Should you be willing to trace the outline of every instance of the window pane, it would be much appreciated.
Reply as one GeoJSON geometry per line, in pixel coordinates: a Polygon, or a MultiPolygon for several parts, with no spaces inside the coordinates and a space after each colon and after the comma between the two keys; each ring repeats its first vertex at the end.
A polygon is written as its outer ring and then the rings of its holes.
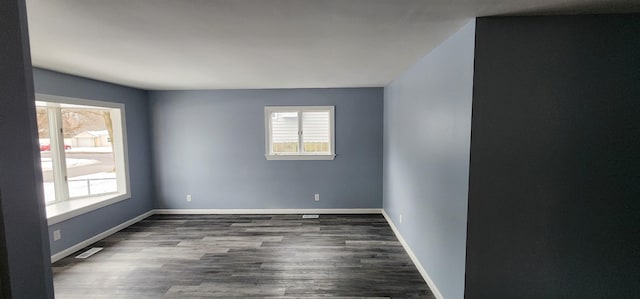
{"type": "Polygon", "coordinates": [[[311,111],[309,112],[303,112],[303,151],[306,153],[322,153],[326,154],[330,153],[330,111],[311,111]]]}
{"type": "Polygon", "coordinates": [[[113,128],[110,109],[86,108],[62,108],[61,114],[67,170],[69,193],[69,198],[117,192],[116,166],[113,151],[113,128]]]}
{"type": "Polygon", "coordinates": [[[297,112],[273,112],[271,115],[271,141],[272,153],[298,153],[298,116],[297,112]]]}
{"type": "Polygon", "coordinates": [[[43,179],[44,194],[45,198],[45,203],[50,203],[54,201],[56,196],[53,174],[53,166],[52,155],[50,146],[51,142],[49,132],[49,121],[47,108],[43,107],[36,107],[40,151],[41,153],[41,164],[43,179]]]}

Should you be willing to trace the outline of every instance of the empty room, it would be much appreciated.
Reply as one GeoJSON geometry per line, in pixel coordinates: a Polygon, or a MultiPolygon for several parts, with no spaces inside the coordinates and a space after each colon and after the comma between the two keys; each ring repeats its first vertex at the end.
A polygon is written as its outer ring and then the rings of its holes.
{"type": "Polygon", "coordinates": [[[637,298],[640,293],[640,108],[640,2],[629,0],[471,0],[346,0],[80,1],[6,0],[0,4],[0,299],[17,298],[540,298],[637,298]]]}

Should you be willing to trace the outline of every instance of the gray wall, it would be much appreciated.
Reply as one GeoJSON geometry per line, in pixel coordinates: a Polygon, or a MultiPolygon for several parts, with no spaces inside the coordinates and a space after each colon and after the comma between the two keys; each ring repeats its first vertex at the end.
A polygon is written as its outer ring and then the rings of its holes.
{"type": "Polygon", "coordinates": [[[382,204],[381,188],[382,166],[382,101],[383,93],[381,88],[356,89],[231,90],[221,91],[171,91],[149,92],[153,127],[153,146],[157,197],[155,203],[157,208],[205,208],[216,209],[239,208],[253,209],[286,208],[380,208],[382,204]],[[265,153],[264,109],[265,105],[335,105],[336,145],[337,157],[332,161],[266,161],[265,153]],[[319,203],[313,200],[314,193],[320,193],[319,203]],[[192,202],[186,202],[186,194],[192,194],[192,202]]]}
{"type": "Polygon", "coordinates": [[[466,298],[637,298],[640,293],[638,278],[640,271],[640,83],[640,15],[508,18],[480,18],[477,22],[469,207],[466,289],[466,298]]]}
{"type": "Polygon", "coordinates": [[[472,92],[474,40],[475,21],[471,21],[389,85],[385,88],[384,109],[384,208],[445,298],[463,298],[464,288],[466,225],[472,92]],[[399,221],[400,214],[403,214],[403,221],[399,221]]]}
{"type": "Polygon", "coordinates": [[[40,69],[34,69],[34,78],[36,92],[45,94],[95,100],[125,103],[129,166],[131,190],[131,198],[109,206],[76,217],[53,225],[49,227],[49,232],[52,255],[148,211],[152,209],[152,187],[150,133],[149,109],[146,92],[131,88],[40,69]],[[53,242],[52,232],[57,229],[61,229],[63,239],[53,242]]]}
{"type": "Polygon", "coordinates": [[[26,17],[25,1],[0,1],[0,70],[0,232],[0,279],[2,288],[0,298],[53,298],[53,286],[47,239],[43,189],[38,148],[33,83],[26,17]]]}

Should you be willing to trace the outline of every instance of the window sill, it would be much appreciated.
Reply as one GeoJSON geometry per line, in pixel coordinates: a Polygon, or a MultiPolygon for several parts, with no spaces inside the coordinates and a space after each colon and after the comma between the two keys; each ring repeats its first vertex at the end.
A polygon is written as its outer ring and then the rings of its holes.
{"type": "Polygon", "coordinates": [[[129,194],[107,194],[109,195],[78,199],[73,199],[52,204],[46,206],[46,210],[48,225],[52,225],[72,218],[104,207],[130,198],[129,194]]]}
{"type": "Polygon", "coordinates": [[[265,155],[266,159],[269,160],[334,160],[336,155],[332,154],[333,155],[265,155]]]}

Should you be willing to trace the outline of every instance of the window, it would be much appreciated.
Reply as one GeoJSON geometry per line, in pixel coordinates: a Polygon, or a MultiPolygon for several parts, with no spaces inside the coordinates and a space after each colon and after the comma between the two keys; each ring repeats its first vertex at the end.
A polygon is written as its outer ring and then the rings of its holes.
{"type": "Polygon", "coordinates": [[[269,160],[333,160],[335,156],[334,111],[334,106],[267,106],[265,109],[266,149],[266,158],[269,160]]]}
{"type": "Polygon", "coordinates": [[[50,225],[52,216],[61,221],[118,201],[129,198],[129,188],[124,115],[124,104],[66,98],[44,95],[36,95],[36,107],[45,200],[50,225]]]}

